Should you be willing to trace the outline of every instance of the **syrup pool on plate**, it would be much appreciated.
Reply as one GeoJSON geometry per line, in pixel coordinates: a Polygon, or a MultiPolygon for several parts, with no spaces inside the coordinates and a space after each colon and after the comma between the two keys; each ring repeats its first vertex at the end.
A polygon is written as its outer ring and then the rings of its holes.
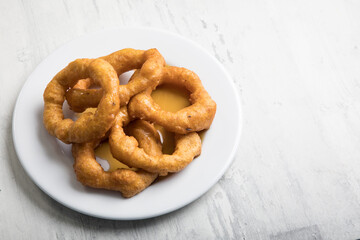
{"type": "Polygon", "coordinates": [[[107,161],[109,165],[109,169],[106,171],[111,172],[112,172],[116,170],[116,169],[123,168],[136,170],[133,168],[129,168],[128,166],[117,160],[113,157],[110,151],[110,147],[108,141],[101,143],[95,150],[95,155],[100,158],[107,161]]]}
{"type": "MultiPolygon", "coordinates": [[[[177,87],[170,85],[161,85],[154,90],[151,95],[155,103],[157,103],[163,110],[171,112],[176,112],[190,105],[189,97],[189,93],[186,89],[177,87]]],[[[161,126],[155,124],[155,128],[158,130],[163,145],[162,152],[165,154],[173,154],[175,146],[174,133],[170,132],[166,130],[161,126]]]]}
{"type": "MultiPolygon", "coordinates": [[[[190,93],[184,88],[180,88],[176,86],[169,85],[165,85],[165,84],[158,87],[153,91],[151,95],[154,101],[164,110],[171,112],[176,112],[186,107],[191,105],[189,99],[190,93]]],[[[169,132],[161,126],[155,124],[155,128],[159,131],[163,140],[163,153],[167,154],[171,154],[174,150],[175,145],[174,138],[174,133],[169,132]]],[[[206,130],[201,130],[203,131],[198,132],[199,135],[202,141],[203,140],[206,130]]]]}

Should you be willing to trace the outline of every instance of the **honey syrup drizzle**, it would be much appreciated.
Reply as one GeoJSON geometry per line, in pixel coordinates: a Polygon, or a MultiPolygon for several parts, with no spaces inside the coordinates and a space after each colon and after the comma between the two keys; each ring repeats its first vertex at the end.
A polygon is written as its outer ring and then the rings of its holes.
{"type": "MultiPolygon", "coordinates": [[[[170,85],[165,85],[165,84],[158,87],[153,91],[151,95],[155,103],[157,103],[163,110],[171,112],[176,112],[190,105],[189,97],[189,93],[186,89],[180,88],[170,85]]],[[[160,135],[162,142],[163,146],[162,151],[165,154],[171,154],[174,152],[175,146],[174,133],[170,132],[166,130],[161,126],[155,124],[155,127],[158,131],[160,135]]]]}
{"type": "Polygon", "coordinates": [[[109,169],[106,171],[111,172],[121,168],[137,170],[134,168],[130,168],[126,165],[119,161],[113,157],[110,151],[110,147],[108,142],[107,141],[102,143],[95,149],[95,155],[100,158],[107,161],[109,165],[109,169]]]}

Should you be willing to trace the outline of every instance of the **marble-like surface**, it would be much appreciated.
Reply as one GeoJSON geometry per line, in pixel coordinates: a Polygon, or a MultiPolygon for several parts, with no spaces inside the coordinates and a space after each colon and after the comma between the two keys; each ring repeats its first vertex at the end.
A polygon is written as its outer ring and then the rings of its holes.
{"type": "Polygon", "coordinates": [[[355,0],[315,0],[193,1],[142,1],[136,0],[50,1],[46,0],[12,1],[0,0],[0,118],[0,239],[247,239],[360,239],[360,7],[360,2],[355,0]],[[147,26],[178,33],[202,45],[224,65],[234,79],[243,103],[244,115],[243,136],[235,159],[229,170],[211,190],[195,202],[175,212],[155,218],[141,221],[109,221],[86,216],[73,211],[55,202],[34,185],[20,165],[13,148],[11,128],[12,113],[18,93],[29,75],[44,58],[61,45],[78,36],[104,29],[123,26],[147,26]]]}

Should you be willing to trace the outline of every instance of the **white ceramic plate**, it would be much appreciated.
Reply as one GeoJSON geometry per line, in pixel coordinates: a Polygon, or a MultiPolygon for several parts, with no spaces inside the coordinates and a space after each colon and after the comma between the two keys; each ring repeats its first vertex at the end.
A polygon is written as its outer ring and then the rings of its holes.
{"type": "Polygon", "coordinates": [[[18,157],[23,167],[33,181],[47,194],[60,203],[76,211],[99,218],[125,220],[149,218],[171,212],[190,203],[202,195],[212,187],[224,173],[231,163],[239,143],[241,128],[241,112],[239,98],[231,78],[219,62],[196,44],[180,36],[167,32],[151,29],[122,28],[104,31],[82,37],[72,41],[56,50],[39,65],[26,81],[18,97],[13,116],[13,140],[18,157]],[[72,167],[73,163],[69,145],[62,144],[47,133],[42,123],[43,103],[43,92],[47,84],[57,72],[63,68],[71,61],[78,58],[93,58],[105,55],[121,49],[129,47],[139,49],[157,48],[170,65],[185,67],[197,73],[200,77],[205,87],[217,104],[217,112],[211,128],[207,132],[203,143],[202,154],[182,171],[154,184],[141,193],[130,199],[123,199],[119,193],[85,187],[77,181],[72,167]]]}

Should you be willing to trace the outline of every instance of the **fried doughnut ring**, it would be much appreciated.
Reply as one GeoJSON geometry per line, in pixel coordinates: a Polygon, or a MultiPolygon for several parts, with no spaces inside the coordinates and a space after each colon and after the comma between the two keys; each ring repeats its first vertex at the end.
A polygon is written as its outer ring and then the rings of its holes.
{"type": "Polygon", "coordinates": [[[119,87],[117,74],[112,66],[106,61],[99,59],[79,59],[72,62],[55,76],[47,86],[44,92],[44,105],[43,120],[45,127],[49,133],[66,143],[78,143],[91,141],[103,137],[113,124],[115,118],[119,111],[120,102],[119,97],[119,87]],[[79,79],[84,79],[89,77],[97,83],[99,83],[106,93],[103,95],[95,113],[90,113],[82,114],[75,122],[70,119],[64,119],[62,108],[63,103],[65,99],[64,96],[67,89],[73,87],[79,79]]]}
{"type": "MultiPolygon", "coordinates": [[[[146,188],[157,178],[158,174],[156,173],[150,173],[143,170],[134,171],[129,169],[118,169],[113,172],[107,172],[103,170],[100,164],[96,161],[94,151],[95,146],[97,145],[95,141],[90,143],[74,144],[72,150],[75,161],[74,168],[77,178],[83,185],[96,188],[102,188],[121,192],[122,196],[128,198],[133,196],[146,188]]],[[[128,125],[128,132],[134,136],[139,143],[139,146],[148,154],[154,156],[161,155],[161,144],[159,140],[159,136],[154,127],[150,123],[139,120],[128,125]]]]}
{"type": "Polygon", "coordinates": [[[204,88],[198,76],[193,72],[185,68],[168,66],[164,68],[162,77],[159,83],[159,85],[166,83],[185,87],[190,93],[190,99],[191,105],[174,113],[162,110],[159,105],[155,103],[151,97],[152,88],[148,88],[143,92],[134,96],[129,103],[128,110],[131,117],[138,118],[154,122],[162,126],[168,131],[183,134],[198,131],[209,128],[215,115],[216,109],[216,104],[204,88]]]}
{"type": "Polygon", "coordinates": [[[164,154],[153,156],[146,153],[143,149],[138,147],[138,141],[133,137],[127,136],[123,130],[123,126],[129,116],[123,111],[117,117],[114,126],[112,127],[109,139],[110,150],[115,159],[120,159],[125,164],[129,166],[143,169],[149,172],[159,173],[161,176],[165,175],[169,172],[177,172],[183,169],[197,156],[201,154],[201,140],[198,134],[195,132],[184,135],[175,134],[175,140],[176,144],[174,153],[171,155],[164,154]]]}
{"type": "MultiPolygon", "coordinates": [[[[140,75],[133,81],[125,85],[120,85],[119,89],[120,93],[120,100],[121,106],[126,105],[131,97],[149,87],[155,86],[160,79],[164,65],[165,67],[165,61],[164,59],[157,49],[142,50],[128,49],[123,49],[101,58],[110,63],[114,68],[119,76],[125,72],[135,69],[140,69],[140,75]]],[[[76,112],[81,112],[90,107],[96,107],[102,97],[103,93],[103,89],[85,89],[88,87],[79,87],[83,89],[75,88],[69,89],[66,94],[66,99],[71,109],[76,112]]]]}

